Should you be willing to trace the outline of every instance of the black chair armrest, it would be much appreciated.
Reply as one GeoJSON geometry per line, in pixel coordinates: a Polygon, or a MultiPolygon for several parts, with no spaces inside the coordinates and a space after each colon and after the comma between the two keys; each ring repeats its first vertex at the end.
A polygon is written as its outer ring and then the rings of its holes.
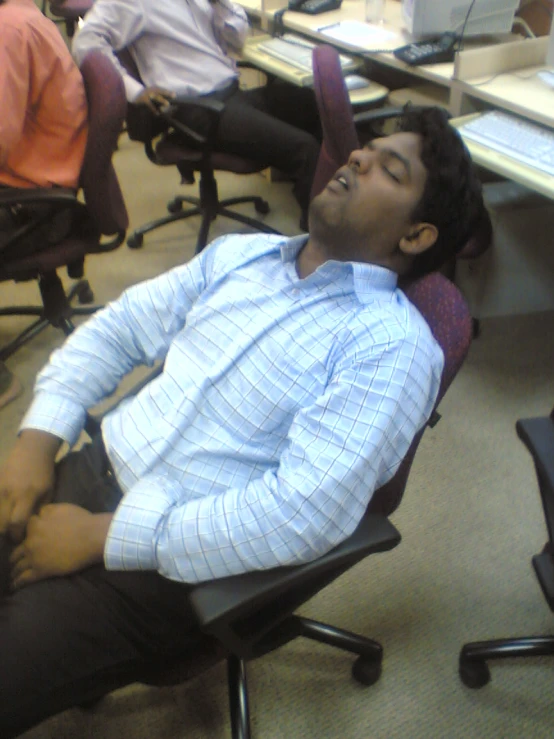
{"type": "MultiPolygon", "coordinates": [[[[372,129],[372,124],[380,123],[389,119],[401,116],[406,109],[420,109],[430,106],[424,106],[407,105],[403,106],[394,106],[372,109],[353,114],[354,124],[357,130],[368,133],[372,136],[379,135],[378,131],[372,129]]],[[[446,117],[450,119],[451,115],[444,107],[442,109],[446,117]]]]}
{"type": "Polygon", "coordinates": [[[7,207],[26,204],[57,203],[63,206],[77,202],[77,196],[74,190],[66,188],[2,188],[0,191],[0,207],[7,207]]]}
{"type": "Polygon", "coordinates": [[[160,115],[171,127],[182,135],[186,143],[198,148],[213,147],[221,115],[225,107],[224,103],[218,100],[187,96],[179,96],[167,106],[160,110],[160,115]],[[195,113],[202,112],[202,131],[198,130],[182,122],[179,117],[180,114],[195,113]]]}
{"type": "Polygon", "coordinates": [[[275,647],[281,640],[281,635],[294,621],[293,613],[303,604],[356,563],[370,554],[394,548],[400,542],[400,535],[393,525],[384,517],[366,514],[353,535],[333,550],[315,561],[300,566],[253,572],[199,584],[191,590],[190,599],[195,611],[199,626],[204,633],[215,638],[231,653],[245,660],[259,656],[275,647]]]}
{"type": "Polygon", "coordinates": [[[154,115],[146,105],[129,103],[127,111],[127,129],[130,140],[140,141],[144,144],[147,157],[156,164],[164,164],[157,158],[154,142],[160,135],[170,135],[172,131],[178,132],[180,142],[185,145],[204,153],[210,153],[213,149],[221,115],[225,105],[221,101],[194,96],[180,96],[169,104],[160,108],[158,115],[154,115]],[[199,120],[198,125],[183,122],[179,116],[196,115],[199,120]]]}
{"type": "Polygon", "coordinates": [[[386,120],[390,118],[397,117],[401,115],[403,111],[403,107],[386,107],[380,108],[372,109],[353,114],[353,119],[356,126],[368,123],[382,121],[386,120]]]}
{"type": "Polygon", "coordinates": [[[232,621],[261,609],[264,605],[278,601],[281,596],[288,596],[292,588],[299,588],[305,595],[303,602],[311,597],[310,583],[325,578],[331,581],[345,570],[369,554],[390,550],[400,542],[400,534],[387,518],[366,513],[353,534],[333,550],[312,562],[297,566],[258,571],[202,583],[193,588],[191,598],[199,623],[205,632],[216,631],[219,623],[232,621]]]}

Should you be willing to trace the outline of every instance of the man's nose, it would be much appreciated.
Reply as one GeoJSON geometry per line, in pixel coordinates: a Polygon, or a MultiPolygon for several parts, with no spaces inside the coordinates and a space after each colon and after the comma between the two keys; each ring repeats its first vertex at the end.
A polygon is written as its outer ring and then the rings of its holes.
{"type": "Polygon", "coordinates": [[[363,173],[369,170],[372,164],[374,158],[372,150],[367,149],[359,149],[352,152],[349,158],[348,165],[356,171],[363,173]]]}

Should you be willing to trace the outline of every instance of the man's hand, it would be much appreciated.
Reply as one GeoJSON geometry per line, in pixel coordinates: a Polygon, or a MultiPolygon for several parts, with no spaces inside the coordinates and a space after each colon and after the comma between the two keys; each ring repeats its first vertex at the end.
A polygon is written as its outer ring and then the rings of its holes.
{"type": "Polygon", "coordinates": [[[151,87],[144,90],[132,101],[136,104],[144,104],[155,114],[159,113],[160,109],[167,105],[175,99],[175,93],[158,87],[151,87]]]}
{"type": "Polygon", "coordinates": [[[47,500],[52,491],[54,483],[55,458],[61,443],[60,439],[45,432],[29,430],[22,432],[7,459],[0,469],[0,535],[6,534],[16,544],[23,540],[27,523],[32,514],[47,500]]]}
{"type": "Polygon", "coordinates": [[[14,549],[10,558],[12,588],[16,590],[29,584],[44,579],[66,575],[79,571],[102,561],[105,542],[113,514],[93,514],[78,506],[71,504],[62,503],[45,505],[37,515],[33,515],[29,521],[25,540],[14,549]]]}

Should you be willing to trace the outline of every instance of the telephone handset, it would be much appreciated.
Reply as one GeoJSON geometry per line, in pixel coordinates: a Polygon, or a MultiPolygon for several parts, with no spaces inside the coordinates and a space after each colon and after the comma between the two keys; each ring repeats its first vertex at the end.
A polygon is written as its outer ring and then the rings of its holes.
{"type": "Polygon", "coordinates": [[[306,13],[313,15],[337,9],[339,9],[342,3],[342,0],[289,0],[288,6],[288,10],[306,13]]]}

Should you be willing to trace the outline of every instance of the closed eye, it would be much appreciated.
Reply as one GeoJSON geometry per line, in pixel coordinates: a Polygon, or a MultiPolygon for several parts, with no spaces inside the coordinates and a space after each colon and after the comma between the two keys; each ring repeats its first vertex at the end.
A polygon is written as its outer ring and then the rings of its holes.
{"type": "Polygon", "coordinates": [[[387,175],[400,185],[401,180],[399,176],[398,176],[390,169],[385,165],[383,165],[383,169],[387,175]]]}

